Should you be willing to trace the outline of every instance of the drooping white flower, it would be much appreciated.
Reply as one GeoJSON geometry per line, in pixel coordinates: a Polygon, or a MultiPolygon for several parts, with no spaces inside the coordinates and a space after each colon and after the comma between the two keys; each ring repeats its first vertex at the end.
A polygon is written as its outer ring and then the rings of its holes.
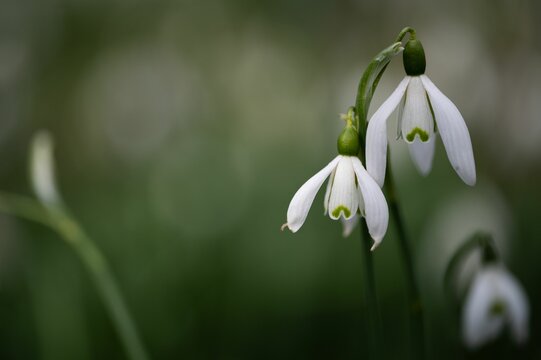
{"type": "Polygon", "coordinates": [[[49,206],[58,206],[61,202],[60,197],[56,187],[53,151],[53,140],[49,132],[45,131],[40,131],[34,135],[31,143],[30,158],[30,175],[33,189],[36,195],[43,204],[49,206]]]}
{"type": "Polygon", "coordinates": [[[476,348],[494,339],[501,333],[505,326],[508,326],[513,339],[518,345],[527,341],[529,333],[528,323],[529,319],[529,304],[524,290],[515,278],[500,264],[490,264],[483,267],[475,276],[466,298],[463,310],[462,328],[463,332],[463,339],[466,345],[471,348],[476,348]]]}
{"type": "Polygon", "coordinates": [[[476,181],[476,172],[470,135],[463,118],[456,106],[440,91],[424,73],[424,52],[419,41],[411,40],[406,46],[404,53],[404,65],[408,74],[402,81],[388,99],[382,104],[369,121],[366,140],[366,163],[368,172],[372,175],[379,185],[383,186],[386,168],[387,146],[387,120],[396,108],[399,107],[398,124],[398,138],[402,138],[407,143],[411,157],[421,174],[426,175],[431,171],[437,132],[441,136],[448,158],[458,175],[466,184],[473,186],[476,181]]]}
{"type": "Polygon", "coordinates": [[[303,224],[316,195],[325,180],[329,178],[324,201],[325,212],[333,220],[342,219],[350,221],[359,213],[365,217],[370,234],[374,241],[373,250],[379,245],[386,232],[388,224],[388,207],[381,189],[364,168],[357,156],[338,155],[324,168],[307,181],[296,193],[290,203],[287,213],[287,223],[282,228],[288,227],[292,232],[298,231],[303,224]]]}

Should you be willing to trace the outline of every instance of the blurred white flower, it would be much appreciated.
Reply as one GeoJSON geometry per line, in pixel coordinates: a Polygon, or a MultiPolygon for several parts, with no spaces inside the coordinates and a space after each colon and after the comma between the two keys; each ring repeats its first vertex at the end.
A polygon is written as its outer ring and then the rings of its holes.
{"type": "Polygon", "coordinates": [[[462,324],[463,332],[463,339],[466,345],[471,348],[476,348],[496,338],[501,332],[505,325],[509,326],[512,338],[518,344],[522,344],[528,339],[529,331],[528,327],[529,313],[529,304],[523,288],[513,276],[500,264],[489,264],[479,270],[474,279],[465,301],[462,324]]]}
{"type": "Polygon", "coordinates": [[[30,175],[33,188],[36,195],[43,204],[47,206],[58,206],[61,202],[56,186],[54,166],[53,147],[53,139],[48,131],[42,130],[35,134],[31,142],[30,161],[30,175]]]}
{"type": "Polygon", "coordinates": [[[325,180],[329,177],[324,203],[325,213],[329,212],[329,217],[334,220],[341,219],[350,220],[355,217],[358,211],[366,218],[369,232],[374,241],[373,250],[379,245],[386,232],[388,224],[388,207],[381,189],[364,168],[360,160],[355,156],[339,155],[324,168],[306,182],[296,193],[290,203],[287,213],[287,223],[282,228],[288,227],[293,232],[298,231],[303,224],[316,195],[325,180]]]}
{"type": "Polygon", "coordinates": [[[471,141],[469,133],[463,118],[456,106],[437,88],[425,74],[417,76],[406,76],[391,95],[374,114],[368,124],[366,144],[366,159],[367,169],[379,185],[383,186],[386,168],[387,144],[387,121],[392,112],[399,106],[398,133],[398,138],[403,138],[406,142],[414,162],[421,174],[425,175],[430,172],[435,148],[436,131],[440,133],[444,145],[450,162],[459,176],[466,184],[473,186],[476,181],[476,173],[471,141]]]}

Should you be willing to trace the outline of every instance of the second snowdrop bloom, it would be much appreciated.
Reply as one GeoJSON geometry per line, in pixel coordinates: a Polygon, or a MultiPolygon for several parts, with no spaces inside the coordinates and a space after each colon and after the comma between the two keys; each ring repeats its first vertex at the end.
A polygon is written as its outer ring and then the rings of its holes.
{"type": "Polygon", "coordinates": [[[518,282],[506,269],[503,265],[493,263],[485,266],[478,272],[474,278],[464,304],[462,325],[464,341],[469,348],[476,348],[494,339],[501,333],[505,326],[508,326],[513,340],[518,344],[524,343],[528,337],[529,304],[525,293],[522,287],[518,282]]]}
{"type": "Polygon", "coordinates": [[[406,45],[403,53],[406,76],[391,95],[374,114],[368,124],[366,144],[366,163],[368,172],[372,175],[379,185],[383,186],[385,176],[387,151],[387,120],[396,108],[399,107],[397,135],[408,144],[409,151],[418,170],[424,175],[430,173],[434,154],[436,133],[440,134],[450,162],[459,176],[466,184],[473,186],[476,181],[476,172],[470,136],[464,120],[458,109],[432,82],[424,73],[426,65],[423,47],[418,40],[410,39],[406,45]]]}
{"type": "Polygon", "coordinates": [[[320,171],[312,177],[296,192],[291,201],[287,213],[287,222],[282,228],[288,227],[292,232],[298,231],[304,223],[315,197],[324,182],[328,178],[327,188],[324,200],[325,213],[333,220],[342,219],[350,222],[359,214],[365,217],[370,234],[374,241],[373,250],[380,244],[386,232],[388,224],[388,207],[381,189],[364,168],[357,155],[359,147],[358,140],[358,134],[349,119],[346,127],[340,136],[338,142],[339,155],[320,171]]]}

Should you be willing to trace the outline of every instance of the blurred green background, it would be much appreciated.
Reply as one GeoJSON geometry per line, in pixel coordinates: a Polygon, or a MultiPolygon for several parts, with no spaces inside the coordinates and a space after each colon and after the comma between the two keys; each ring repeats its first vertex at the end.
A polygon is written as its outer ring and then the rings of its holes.
{"type": "MultiPolygon", "coordinates": [[[[427,54],[427,75],[460,108],[472,135],[479,182],[473,189],[464,185],[452,170],[439,140],[432,174],[425,179],[416,172],[403,143],[392,141],[396,130],[391,124],[392,161],[414,250],[426,311],[429,358],[541,358],[541,279],[539,210],[541,171],[541,3],[537,1],[467,0],[453,1],[180,1],[0,0],[0,189],[31,195],[27,171],[28,145],[34,131],[49,128],[56,140],[57,178],[64,200],[110,261],[151,357],[158,359],[194,359],[361,358],[367,354],[366,313],[359,232],[343,240],[340,225],[323,216],[323,194],[319,194],[304,226],[297,234],[280,231],[290,199],[301,184],[336,155],[335,142],[342,125],[338,115],[353,103],[358,80],[372,56],[391,43],[403,26],[414,26],[427,54]],[[461,347],[459,318],[442,288],[442,272],[450,255],[465,237],[479,228],[493,232],[511,270],[524,285],[531,304],[530,342],[519,350],[505,337],[475,353],[461,347]]],[[[126,355],[89,277],[70,248],[48,229],[4,215],[0,217],[0,359],[123,359],[126,355]]],[[[374,255],[387,359],[407,355],[407,317],[403,271],[392,220],[386,238],[374,255]]],[[[404,75],[400,57],[391,63],[378,88],[371,112],[388,96],[404,75]]]]}

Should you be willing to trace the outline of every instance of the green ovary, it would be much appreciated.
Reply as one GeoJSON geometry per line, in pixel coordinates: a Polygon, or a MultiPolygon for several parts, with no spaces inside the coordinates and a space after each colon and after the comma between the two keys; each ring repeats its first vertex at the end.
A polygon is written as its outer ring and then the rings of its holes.
{"type": "Polygon", "coordinates": [[[338,218],[341,212],[343,212],[345,217],[347,218],[350,217],[351,213],[351,211],[346,207],[342,205],[341,205],[337,207],[332,211],[332,215],[337,218],[338,218]]]}
{"type": "Polygon", "coordinates": [[[415,135],[418,134],[422,142],[424,142],[428,141],[429,137],[428,133],[418,127],[415,127],[411,132],[407,134],[406,139],[410,142],[411,142],[415,139],[415,135]]]}

